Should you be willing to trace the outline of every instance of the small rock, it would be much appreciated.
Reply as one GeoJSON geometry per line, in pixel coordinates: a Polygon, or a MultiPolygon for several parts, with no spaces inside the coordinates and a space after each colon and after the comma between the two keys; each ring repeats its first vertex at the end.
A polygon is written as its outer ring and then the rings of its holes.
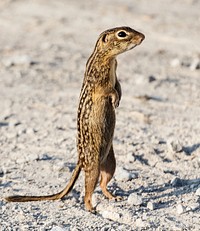
{"type": "Polygon", "coordinates": [[[131,163],[135,161],[135,157],[133,153],[134,152],[129,152],[127,155],[127,161],[131,163]]]}
{"type": "Polygon", "coordinates": [[[101,212],[101,213],[103,217],[104,218],[109,219],[115,221],[119,221],[120,217],[120,214],[116,212],[112,211],[105,210],[101,212]]]}
{"type": "Polygon", "coordinates": [[[156,78],[152,75],[151,74],[148,78],[149,83],[156,81],[156,78]]]}
{"type": "Polygon", "coordinates": [[[185,207],[183,205],[179,204],[178,204],[176,208],[178,214],[181,214],[185,212],[185,207]]]}
{"type": "Polygon", "coordinates": [[[180,60],[178,58],[174,58],[176,59],[171,60],[170,64],[172,67],[176,67],[180,66],[180,60]]]}
{"type": "Polygon", "coordinates": [[[21,135],[26,133],[26,129],[22,127],[20,127],[17,131],[17,136],[21,136],[21,135]]]}
{"type": "Polygon", "coordinates": [[[190,212],[191,211],[191,207],[187,206],[186,208],[185,206],[185,212],[190,212]]]}
{"type": "Polygon", "coordinates": [[[26,161],[29,162],[36,160],[38,160],[38,156],[37,152],[31,152],[33,153],[28,153],[26,156],[26,161]]]}
{"type": "Polygon", "coordinates": [[[105,225],[107,226],[102,227],[100,231],[109,231],[113,228],[109,225],[105,225]]]}
{"type": "Polygon", "coordinates": [[[14,154],[10,156],[10,158],[11,160],[17,162],[15,163],[21,164],[26,162],[26,153],[19,151],[17,151],[13,153],[14,154]]]}
{"type": "Polygon", "coordinates": [[[170,181],[172,182],[170,182],[173,187],[181,187],[183,184],[181,179],[177,177],[175,177],[170,181]]]}
{"type": "Polygon", "coordinates": [[[124,208],[121,210],[121,220],[120,220],[122,224],[124,223],[127,224],[133,223],[132,222],[134,218],[133,215],[131,211],[124,208]]]}
{"type": "Polygon", "coordinates": [[[1,204],[3,203],[0,204],[2,213],[4,213],[7,209],[8,208],[4,205],[1,204]]]}
{"type": "Polygon", "coordinates": [[[2,61],[2,62],[5,67],[9,67],[13,65],[13,63],[11,59],[6,59],[2,61]]]}
{"type": "Polygon", "coordinates": [[[190,68],[193,72],[193,70],[197,70],[200,69],[200,60],[197,58],[193,60],[190,66],[190,68]]]}
{"type": "Polygon", "coordinates": [[[147,204],[147,208],[151,210],[155,210],[156,206],[155,203],[149,202],[147,204]]]}
{"type": "Polygon", "coordinates": [[[145,227],[145,223],[141,218],[137,218],[139,219],[136,219],[135,223],[137,227],[141,227],[139,228],[145,227]]]}
{"type": "Polygon", "coordinates": [[[190,189],[194,190],[196,188],[196,184],[191,184],[190,187],[190,189]]]}
{"type": "Polygon", "coordinates": [[[53,171],[58,172],[64,172],[62,171],[66,172],[70,171],[70,168],[65,164],[67,163],[61,162],[57,162],[52,166],[53,170],[53,171]]]}
{"type": "Polygon", "coordinates": [[[67,231],[80,231],[82,230],[76,227],[73,227],[66,230],[67,231]]]}
{"type": "Polygon", "coordinates": [[[58,226],[54,226],[50,231],[66,231],[66,229],[64,229],[58,226]]]}
{"type": "Polygon", "coordinates": [[[9,127],[14,127],[19,125],[22,123],[20,121],[14,118],[13,118],[9,120],[9,127]]]}
{"type": "Polygon", "coordinates": [[[135,84],[142,85],[149,83],[148,82],[148,80],[146,76],[139,74],[137,74],[134,79],[135,83],[135,84]]]}
{"type": "Polygon", "coordinates": [[[155,136],[151,136],[150,138],[152,143],[155,144],[165,144],[167,143],[163,140],[162,140],[159,138],[155,136]]]}
{"type": "Polygon", "coordinates": [[[193,210],[198,210],[196,209],[200,208],[200,204],[198,203],[194,203],[190,205],[190,208],[193,210]]]}
{"type": "Polygon", "coordinates": [[[140,197],[137,193],[133,193],[129,195],[128,200],[127,200],[130,205],[134,205],[137,206],[142,204],[143,202],[141,195],[140,197]]]}
{"type": "Polygon", "coordinates": [[[115,178],[120,181],[127,181],[137,178],[136,174],[130,172],[122,167],[118,167],[115,174],[115,178]]]}
{"type": "Polygon", "coordinates": [[[200,187],[196,190],[195,195],[200,196],[200,187]]]}
{"type": "Polygon", "coordinates": [[[35,133],[35,130],[34,129],[29,127],[29,128],[26,129],[26,134],[31,135],[35,133]]]}
{"type": "Polygon", "coordinates": [[[181,62],[181,64],[183,67],[187,67],[187,68],[191,66],[191,58],[189,57],[184,57],[181,62]]]}
{"type": "Polygon", "coordinates": [[[34,63],[36,63],[27,55],[15,55],[17,56],[13,56],[5,60],[3,60],[3,64],[7,67],[19,65],[30,65],[34,63]]]}
{"type": "Polygon", "coordinates": [[[168,146],[170,150],[176,153],[180,152],[184,149],[183,148],[179,140],[173,140],[168,142],[168,146]]]}
{"type": "Polygon", "coordinates": [[[18,214],[17,213],[15,218],[17,218],[17,220],[24,221],[26,218],[23,212],[21,211],[19,211],[18,214]]]}
{"type": "Polygon", "coordinates": [[[9,132],[8,132],[5,134],[6,138],[11,139],[18,137],[17,136],[17,132],[15,131],[11,131],[9,132]]]}
{"type": "Polygon", "coordinates": [[[47,160],[51,160],[54,158],[48,155],[50,154],[44,153],[43,154],[38,156],[38,160],[46,161],[47,160]]]}
{"type": "Polygon", "coordinates": [[[23,155],[21,158],[17,158],[16,161],[17,164],[22,164],[26,162],[26,159],[23,155]]]}
{"type": "Polygon", "coordinates": [[[0,177],[3,177],[4,173],[4,171],[1,167],[0,169],[0,177]]]}

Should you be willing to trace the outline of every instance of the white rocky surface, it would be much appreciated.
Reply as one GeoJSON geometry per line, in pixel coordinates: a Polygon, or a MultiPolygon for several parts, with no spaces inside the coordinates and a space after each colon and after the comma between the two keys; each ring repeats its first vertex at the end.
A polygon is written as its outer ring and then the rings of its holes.
{"type": "Polygon", "coordinates": [[[22,230],[83,231],[99,230],[103,231],[126,230],[200,230],[200,121],[200,48],[199,44],[200,32],[200,2],[193,0],[168,0],[164,1],[108,0],[97,1],[87,0],[83,1],[61,0],[57,1],[49,0],[0,0],[0,158],[0,230],[22,230]],[[121,201],[109,201],[104,198],[98,186],[94,194],[97,215],[85,211],[83,202],[84,188],[84,174],[81,175],[72,192],[63,201],[54,201],[19,203],[8,203],[3,200],[5,196],[16,194],[37,195],[57,192],[65,186],[70,177],[77,160],[76,145],[76,115],[78,100],[86,62],[94,47],[98,35],[106,29],[122,25],[127,25],[145,33],[146,39],[140,46],[119,57],[117,74],[122,86],[123,94],[120,106],[117,110],[117,120],[114,143],[118,169],[108,188],[116,195],[123,197],[121,201]],[[142,204],[136,206],[128,201],[133,193],[141,196],[142,204]],[[152,205],[157,205],[154,210],[152,205]]]}
{"type": "Polygon", "coordinates": [[[138,206],[142,204],[143,202],[142,197],[140,196],[136,193],[131,193],[128,197],[127,201],[128,203],[129,204],[133,206],[136,205],[134,206],[138,206]]]}

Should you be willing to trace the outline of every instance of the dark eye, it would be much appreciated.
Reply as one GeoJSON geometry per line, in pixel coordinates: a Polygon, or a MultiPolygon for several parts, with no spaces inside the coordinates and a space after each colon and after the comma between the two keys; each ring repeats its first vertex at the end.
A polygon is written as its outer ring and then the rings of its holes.
{"type": "Polygon", "coordinates": [[[118,37],[126,37],[127,35],[124,31],[120,31],[118,34],[118,37]]]}

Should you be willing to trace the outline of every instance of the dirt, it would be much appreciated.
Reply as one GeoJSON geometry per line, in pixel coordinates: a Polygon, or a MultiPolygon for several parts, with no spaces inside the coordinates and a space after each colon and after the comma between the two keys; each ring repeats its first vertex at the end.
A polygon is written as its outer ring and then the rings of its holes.
{"type": "Polygon", "coordinates": [[[0,209],[0,230],[50,230],[54,231],[79,230],[200,230],[200,79],[200,48],[199,44],[200,34],[200,2],[195,0],[137,1],[104,0],[100,1],[40,0],[1,0],[0,5],[0,157],[0,188],[1,192],[0,209]],[[97,210],[97,214],[91,214],[84,209],[83,199],[84,193],[84,173],[80,176],[73,190],[64,200],[54,201],[19,203],[8,203],[2,198],[15,194],[38,195],[57,192],[65,186],[69,179],[77,161],[76,142],[76,119],[79,95],[86,62],[94,47],[98,35],[106,29],[123,25],[129,26],[145,34],[146,39],[140,46],[131,51],[119,56],[117,74],[122,86],[123,96],[117,112],[117,121],[114,140],[114,146],[117,162],[117,168],[115,176],[109,184],[109,189],[115,194],[123,197],[122,201],[116,202],[105,200],[99,187],[94,191],[93,202],[97,210]]]}

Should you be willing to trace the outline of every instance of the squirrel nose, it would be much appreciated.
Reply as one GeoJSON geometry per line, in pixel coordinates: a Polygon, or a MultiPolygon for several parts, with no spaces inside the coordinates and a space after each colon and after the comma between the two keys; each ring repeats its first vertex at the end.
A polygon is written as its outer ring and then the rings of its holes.
{"type": "Polygon", "coordinates": [[[144,34],[140,33],[137,35],[136,34],[136,38],[138,45],[142,42],[145,38],[144,34]]]}
{"type": "Polygon", "coordinates": [[[145,35],[141,33],[141,42],[145,39],[145,35]]]}

